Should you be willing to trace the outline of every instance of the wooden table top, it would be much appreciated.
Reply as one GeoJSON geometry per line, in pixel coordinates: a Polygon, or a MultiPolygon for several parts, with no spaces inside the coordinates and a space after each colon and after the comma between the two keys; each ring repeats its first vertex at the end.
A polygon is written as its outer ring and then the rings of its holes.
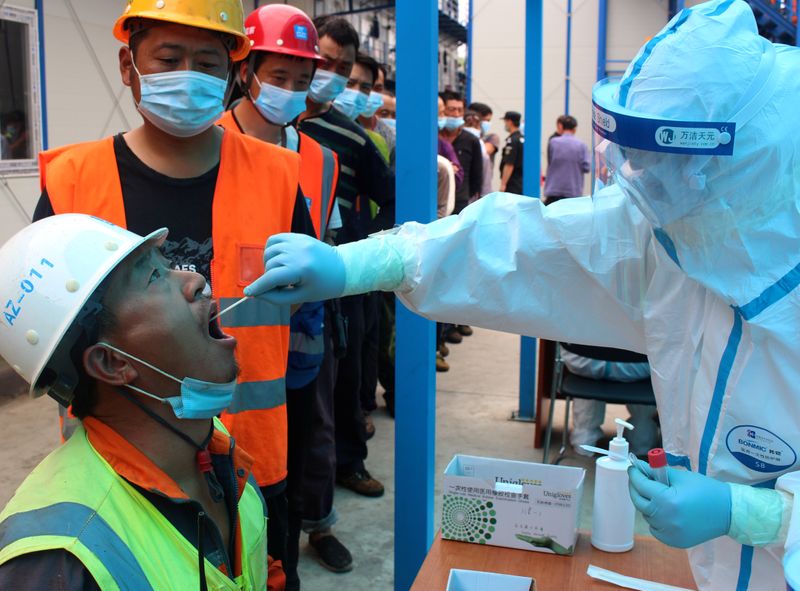
{"type": "Polygon", "coordinates": [[[581,532],[574,556],[559,556],[551,554],[444,540],[438,535],[410,591],[445,591],[450,570],[454,568],[492,572],[530,577],[535,578],[537,591],[560,591],[564,590],[597,591],[609,591],[620,588],[611,584],[593,579],[586,574],[589,564],[630,576],[690,589],[696,589],[685,551],[669,547],[650,537],[637,537],[633,550],[625,553],[606,553],[593,548],[588,534],[581,532]]]}

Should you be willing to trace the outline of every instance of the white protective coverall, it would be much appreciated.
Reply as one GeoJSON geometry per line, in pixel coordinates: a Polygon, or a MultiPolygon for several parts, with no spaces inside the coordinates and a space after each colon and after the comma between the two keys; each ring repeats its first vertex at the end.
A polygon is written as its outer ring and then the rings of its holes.
{"type": "Polygon", "coordinates": [[[770,544],[749,547],[725,536],[689,550],[694,575],[700,589],[783,589],[782,546],[800,537],[800,516],[791,517],[794,492],[800,490],[797,453],[800,448],[800,230],[800,48],[771,44],[759,36],[751,8],[742,0],[717,0],[683,11],[639,52],[620,84],[626,87],[623,107],[675,120],[737,122],[733,156],[676,157],[653,154],[644,174],[628,171],[627,181],[600,189],[592,198],[567,199],[546,208],[538,200],[504,193],[487,196],[458,215],[425,225],[409,222],[392,233],[338,248],[347,270],[346,292],[377,288],[394,291],[409,308],[436,321],[461,323],[567,342],[613,347],[645,353],[649,358],[664,440],[671,462],[721,481],[780,489],[785,497],[780,533],[770,544]]]}

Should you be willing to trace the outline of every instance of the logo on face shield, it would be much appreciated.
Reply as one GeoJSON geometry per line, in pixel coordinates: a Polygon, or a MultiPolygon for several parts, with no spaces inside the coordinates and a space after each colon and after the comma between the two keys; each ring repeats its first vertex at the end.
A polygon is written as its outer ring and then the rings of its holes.
{"type": "MultiPolygon", "coordinates": [[[[593,105],[592,116],[594,126],[599,129],[596,131],[600,132],[600,130],[611,133],[615,132],[617,128],[617,123],[615,118],[609,113],[599,108],[595,105],[593,105]]],[[[606,134],[602,133],[600,134],[606,137],[606,134]]]]}
{"type": "MultiPolygon", "coordinates": [[[[674,149],[683,150],[714,150],[721,146],[731,144],[732,136],[729,132],[725,131],[726,126],[719,129],[710,127],[693,127],[659,126],[654,133],[654,138],[657,145],[674,149]]],[[[727,154],[733,151],[726,150],[727,154]]]]}
{"type": "Polygon", "coordinates": [[[673,130],[670,128],[661,127],[657,132],[657,140],[660,145],[670,145],[674,143],[675,135],[673,130]]]}

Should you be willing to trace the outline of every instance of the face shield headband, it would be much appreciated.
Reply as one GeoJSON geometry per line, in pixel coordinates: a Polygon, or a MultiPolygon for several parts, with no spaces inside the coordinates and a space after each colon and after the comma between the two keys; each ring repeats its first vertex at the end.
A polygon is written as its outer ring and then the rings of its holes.
{"type": "Polygon", "coordinates": [[[706,121],[666,119],[640,113],[619,105],[617,97],[620,86],[618,81],[605,80],[596,84],[593,90],[593,191],[615,182],[637,205],[649,221],[656,227],[662,227],[681,218],[699,206],[715,198],[708,187],[707,174],[712,170],[729,167],[729,163],[720,163],[719,158],[733,158],[736,135],[764,106],[772,97],[777,87],[774,47],[765,40],[763,57],[749,89],[743,94],[729,121],[706,121]]]}

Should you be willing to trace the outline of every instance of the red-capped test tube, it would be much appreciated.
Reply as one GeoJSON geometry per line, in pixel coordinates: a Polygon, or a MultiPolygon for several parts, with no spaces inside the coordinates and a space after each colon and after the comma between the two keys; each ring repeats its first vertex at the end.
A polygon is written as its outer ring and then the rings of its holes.
{"type": "Polygon", "coordinates": [[[655,480],[667,486],[670,486],[667,469],[667,458],[664,449],[660,448],[654,448],[648,452],[648,462],[655,480]]]}

